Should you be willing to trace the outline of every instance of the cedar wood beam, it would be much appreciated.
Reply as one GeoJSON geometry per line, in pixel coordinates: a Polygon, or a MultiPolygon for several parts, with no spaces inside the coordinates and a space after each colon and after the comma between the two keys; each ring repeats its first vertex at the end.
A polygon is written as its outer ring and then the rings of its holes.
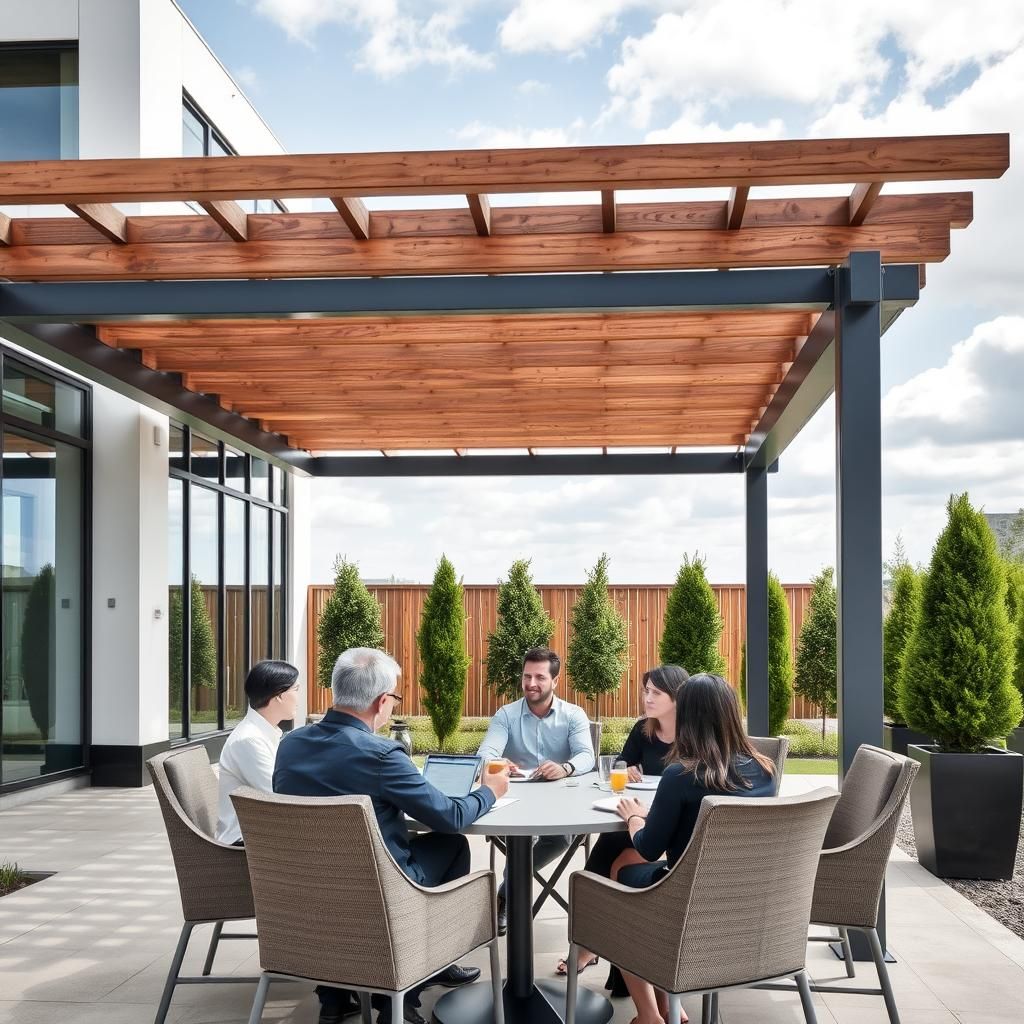
{"type": "Polygon", "coordinates": [[[11,245],[11,228],[12,222],[10,217],[0,211],[0,246],[11,245]]]}
{"type": "Polygon", "coordinates": [[[371,234],[371,223],[369,211],[360,198],[356,197],[332,196],[330,200],[340,215],[342,220],[356,239],[365,241],[369,239],[371,234]]]}
{"type": "Polygon", "coordinates": [[[127,241],[127,216],[112,205],[104,203],[94,204],[68,204],[68,209],[86,223],[98,231],[109,240],[124,245],[127,241]]]}
{"type": "Polygon", "coordinates": [[[602,190],[601,195],[602,227],[603,232],[608,233],[614,233],[616,229],[617,214],[616,207],[616,198],[614,190],[602,190]]]}
{"type": "Polygon", "coordinates": [[[861,226],[875,205],[884,182],[877,181],[857,184],[849,198],[849,225],[854,226],[861,226]]]}
{"type": "Polygon", "coordinates": [[[212,201],[200,201],[199,205],[221,228],[234,242],[245,242],[248,238],[247,215],[237,202],[230,200],[214,200],[212,201]]]}
{"type": "Polygon", "coordinates": [[[0,204],[87,203],[297,197],[469,194],[671,188],[858,182],[947,180],[1000,177],[1009,166],[1009,135],[1004,133],[934,136],[527,149],[435,151],[396,153],[234,156],[229,161],[203,157],[12,162],[0,165],[0,204]]]}
{"type": "Polygon", "coordinates": [[[477,235],[482,236],[488,236],[492,233],[491,224],[491,207],[487,195],[470,193],[466,197],[469,208],[477,235]]]}
{"type": "Polygon", "coordinates": [[[727,229],[731,231],[737,230],[742,226],[750,189],[746,186],[733,187],[727,206],[727,229]]]}

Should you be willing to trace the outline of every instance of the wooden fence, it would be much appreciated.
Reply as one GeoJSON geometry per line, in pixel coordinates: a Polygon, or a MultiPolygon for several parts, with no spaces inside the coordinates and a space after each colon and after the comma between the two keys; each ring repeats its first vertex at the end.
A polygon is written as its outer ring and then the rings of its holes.
{"type": "MultiPolygon", "coordinates": [[[[639,682],[645,670],[661,662],[658,654],[669,585],[611,586],[611,597],[628,624],[629,664],[618,691],[601,697],[602,715],[637,717],[642,713],[639,682]]],[[[386,648],[402,665],[404,682],[403,715],[425,714],[419,687],[420,659],[415,637],[429,585],[370,585],[381,606],[386,648]]],[[[466,585],[467,645],[470,660],[464,714],[468,716],[490,716],[502,702],[486,683],[487,636],[496,625],[497,586],[491,585],[466,585]]],[[[713,586],[724,624],[720,647],[728,665],[727,678],[738,685],[741,651],[745,630],[744,586],[713,586]]],[[[308,591],[308,712],[321,713],[330,706],[330,691],[317,684],[318,653],[316,636],[323,606],[333,588],[328,585],[313,585],[308,591]]],[[[570,616],[582,585],[537,586],[545,608],[556,624],[551,646],[564,657],[571,634],[570,616]]],[[[812,590],[811,585],[786,585],[794,656],[796,640],[812,590]]],[[[791,717],[812,718],[818,714],[817,708],[795,695],[791,708],[791,717]]],[[[577,694],[563,677],[560,694],[595,713],[595,703],[577,694]]]]}

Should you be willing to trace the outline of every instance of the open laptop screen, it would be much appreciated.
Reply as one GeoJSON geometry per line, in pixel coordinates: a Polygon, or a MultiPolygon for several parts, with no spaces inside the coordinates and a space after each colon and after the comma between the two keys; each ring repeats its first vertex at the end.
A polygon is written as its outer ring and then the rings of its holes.
{"type": "Polygon", "coordinates": [[[423,769],[423,777],[449,797],[463,797],[469,794],[480,768],[482,759],[477,755],[457,755],[429,754],[426,759],[423,769]]]}

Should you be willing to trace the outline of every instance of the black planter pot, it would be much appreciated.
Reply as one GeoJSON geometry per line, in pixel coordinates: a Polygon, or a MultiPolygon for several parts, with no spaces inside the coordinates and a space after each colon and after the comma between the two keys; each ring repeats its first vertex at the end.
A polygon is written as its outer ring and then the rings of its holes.
{"type": "Polygon", "coordinates": [[[906,757],[909,744],[921,745],[922,744],[929,745],[934,741],[931,737],[911,729],[906,725],[890,723],[883,723],[883,748],[906,757]]]}
{"type": "Polygon", "coordinates": [[[1007,736],[1006,741],[1007,749],[1024,755],[1024,726],[1020,726],[1007,736]]]}
{"type": "Polygon", "coordinates": [[[1024,795],[1024,756],[990,746],[980,753],[938,752],[935,746],[910,744],[906,755],[920,763],[921,768],[913,784],[910,795],[915,838],[919,863],[938,877],[984,879],[1009,879],[1013,876],[1024,795]]]}

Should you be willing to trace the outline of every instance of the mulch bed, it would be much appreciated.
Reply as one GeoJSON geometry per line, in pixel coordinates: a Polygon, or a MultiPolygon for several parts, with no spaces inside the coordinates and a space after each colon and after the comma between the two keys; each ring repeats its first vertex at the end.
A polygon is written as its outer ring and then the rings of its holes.
{"type": "Polygon", "coordinates": [[[12,886],[6,886],[0,885],[0,897],[8,895],[27,887],[40,879],[34,878],[27,878],[22,881],[17,883],[12,886]]]}
{"type": "MultiPolygon", "coordinates": [[[[948,885],[1019,936],[1024,939],[1024,824],[1022,824],[1022,834],[1018,845],[1014,876],[1011,880],[997,881],[958,879],[941,879],[948,885]]],[[[897,836],[897,843],[904,852],[916,859],[917,854],[909,802],[904,811],[897,836]]]]}

